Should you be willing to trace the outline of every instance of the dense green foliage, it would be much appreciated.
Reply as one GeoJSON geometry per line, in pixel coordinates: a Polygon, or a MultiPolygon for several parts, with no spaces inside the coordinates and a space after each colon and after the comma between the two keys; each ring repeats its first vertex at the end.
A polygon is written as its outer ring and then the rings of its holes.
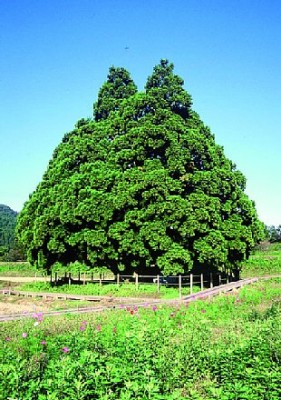
{"type": "Polygon", "coordinates": [[[253,202],[245,194],[245,178],[230,160],[225,157],[222,147],[216,144],[214,136],[191,108],[191,97],[183,87],[183,80],[173,73],[173,65],[163,59],[148,79],[144,92],[138,92],[128,72],[122,68],[111,68],[106,82],[101,89],[94,107],[94,120],[80,120],[73,131],[65,135],[61,143],[55,151],[41,182],[26,204],[18,219],[18,236],[25,247],[30,262],[48,270],[56,267],[56,263],[67,265],[76,262],[82,263],[84,269],[95,267],[106,267],[115,273],[120,271],[157,274],[161,270],[165,275],[181,273],[191,270],[213,270],[232,271],[237,277],[242,263],[248,256],[255,243],[261,239],[263,232],[262,224],[258,220],[253,202]]]}
{"type": "Polygon", "coordinates": [[[125,307],[107,313],[44,319],[41,313],[34,313],[29,320],[2,323],[0,337],[0,400],[13,399],[56,400],[150,400],[236,400],[279,400],[281,395],[281,332],[280,280],[261,283],[243,289],[238,293],[220,296],[211,300],[194,302],[186,306],[157,306],[148,304],[145,308],[125,307]]]}
{"type": "Polygon", "coordinates": [[[21,247],[15,237],[15,232],[17,217],[18,213],[6,205],[0,204],[0,260],[11,261],[15,261],[19,259],[24,259],[24,255],[21,247]]]}
{"type": "Polygon", "coordinates": [[[0,204],[0,255],[5,252],[6,252],[11,248],[13,247],[15,236],[15,230],[16,224],[17,212],[14,211],[9,207],[5,205],[0,204]]]}

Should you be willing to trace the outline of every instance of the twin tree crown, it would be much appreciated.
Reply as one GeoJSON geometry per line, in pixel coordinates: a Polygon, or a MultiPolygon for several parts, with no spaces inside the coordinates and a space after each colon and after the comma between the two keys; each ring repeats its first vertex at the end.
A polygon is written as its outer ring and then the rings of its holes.
{"type": "Polygon", "coordinates": [[[225,157],[223,148],[215,143],[214,136],[193,109],[191,97],[183,87],[184,81],[174,73],[174,65],[163,59],[148,78],[144,92],[139,92],[128,71],[123,68],[111,67],[106,81],[101,88],[93,108],[94,114],[93,119],[80,119],[72,132],[66,134],[56,149],[41,182],[26,203],[18,218],[17,234],[27,251],[29,262],[49,271],[59,265],[69,268],[75,264],[86,271],[96,267],[106,267],[115,273],[119,272],[173,275],[190,271],[223,271],[238,274],[242,264],[255,244],[263,237],[263,225],[258,219],[254,204],[245,193],[245,178],[230,160],[225,157]]]}

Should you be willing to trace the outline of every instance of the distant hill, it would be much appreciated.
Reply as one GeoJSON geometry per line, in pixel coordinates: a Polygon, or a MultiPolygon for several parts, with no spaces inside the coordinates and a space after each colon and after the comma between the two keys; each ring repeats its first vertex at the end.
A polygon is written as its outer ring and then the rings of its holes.
{"type": "Polygon", "coordinates": [[[14,246],[15,236],[15,230],[17,217],[18,213],[10,208],[10,207],[6,205],[0,204],[0,255],[5,253],[9,251],[14,246]]]}

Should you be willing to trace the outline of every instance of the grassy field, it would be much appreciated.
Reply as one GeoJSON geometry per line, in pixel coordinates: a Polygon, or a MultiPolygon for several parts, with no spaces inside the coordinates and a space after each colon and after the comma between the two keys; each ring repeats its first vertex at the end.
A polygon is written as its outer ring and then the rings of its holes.
{"type": "Polygon", "coordinates": [[[3,277],[7,276],[11,277],[15,277],[19,276],[23,277],[27,276],[28,277],[33,277],[38,274],[40,276],[44,275],[36,270],[36,268],[31,266],[28,262],[0,262],[0,276],[3,277]]]}
{"type": "Polygon", "coordinates": [[[281,395],[281,279],[273,279],[245,287],[237,293],[219,296],[211,300],[197,301],[186,306],[156,306],[147,304],[146,308],[124,307],[97,315],[91,315],[44,318],[41,313],[34,313],[33,318],[1,324],[0,341],[0,379],[1,385],[0,400],[14,399],[63,400],[117,399],[126,400],[170,399],[219,400],[241,399],[258,400],[279,400],[281,395]]]}
{"type": "Polygon", "coordinates": [[[261,249],[254,250],[248,261],[243,265],[242,274],[242,278],[258,276],[262,276],[276,274],[281,274],[281,243],[276,243],[265,247],[263,250],[261,249]]]}

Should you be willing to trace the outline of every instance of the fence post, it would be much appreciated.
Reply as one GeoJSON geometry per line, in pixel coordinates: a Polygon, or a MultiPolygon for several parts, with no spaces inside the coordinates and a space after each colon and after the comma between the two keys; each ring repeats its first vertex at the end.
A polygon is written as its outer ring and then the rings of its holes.
{"type": "Polygon", "coordinates": [[[58,276],[57,272],[55,272],[55,285],[57,285],[57,282],[58,276]]]}
{"type": "Polygon", "coordinates": [[[102,275],[100,272],[99,277],[99,283],[101,287],[102,285],[102,275]]]}
{"type": "Polygon", "coordinates": [[[201,291],[205,290],[204,289],[204,276],[202,272],[200,275],[200,281],[201,291]]]}
{"type": "Polygon", "coordinates": [[[227,273],[226,283],[228,284],[229,282],[229,274],[227,273]]]}
{"type": "Polygon", "coordinates": [[[190,294],[194,293],[193,292],[193,275],[191,272],[190,277],[190,294]]]}
{"type": "Polygon", "coordinates": [[[120,275],[121,274],[117,273],[117,278],[116,276],[117,283],[118,288],[120,285],[120,275]]]}
{"type": "Polygon", "coordinates": [[[71,284],[71,273],[69,273],[68,279],[69,287],[71,284]]]}
{"type": "Polygon", "coordinates": [[[179,289],[179,297],[181,300],[182,296],[182,277],[183,276],[179,275],[178,283],[179,289]]]}
{"type": "Polygon", "coordinates": [[[210,288],[213,288],[213,275],[214,274],[210,273],[210,288]]]}
{"type": "Polygon", "coordinates": [[[136,290],[138,290],[138,273],[135,273],[135,280],[136,290]]]}
{"type": "Polygon", "coordinates": [[[161,276],[157,275],[157,291],[159,294],[160,290],[160,277],[161,276]]]}
{"type": "Polygon", "coordinates": [[[83,276],[83,285],[87,284],[86,283],[86,275],[84,271],[83,276]]]}
{"type": "Polygon", "coordinates": [[[221,274],[218,275],[219,283],[219,287],[221,284],[221,274]]]}

